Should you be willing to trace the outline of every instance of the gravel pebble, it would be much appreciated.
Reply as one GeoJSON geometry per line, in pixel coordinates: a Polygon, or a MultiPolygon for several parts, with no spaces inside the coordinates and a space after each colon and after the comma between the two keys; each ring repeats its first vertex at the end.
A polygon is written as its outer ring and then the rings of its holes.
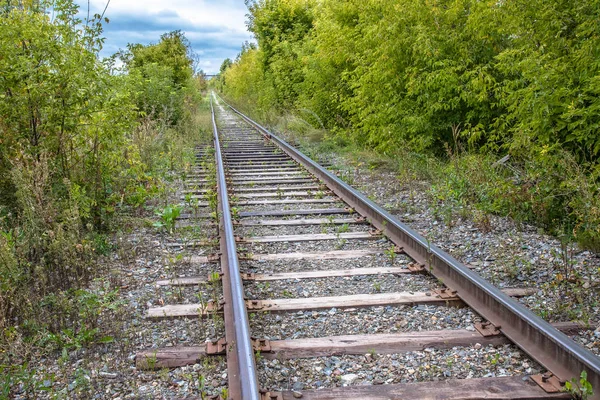
{"type": "Polygon", "coordinates": [[[351,385],[371,385],[446,380],[519,375],[540,373],[541,369],[539,365],[521,354],[516,347],[509,345],[495,347],[491,346],[478,349],[458,347],[446,350],[429,349],[399,354],[373,355],[369,362],[365,356],[352,355],[285,360],[275,360],[260,359],[257,363],[260,381],[271,390],[293,390],[293,386],[299,382],[306,389],[330,388],[351,385]]]}
{"type": "Polygon", "coordinates": [[[334,308],[316,311],[300,311],[288,313],[250,313],[249,317],[251,330],[254,337],[262,337],[272,340],[280,340],[343,335],[424,331],[447,329],[466,329],[473,330],[473,324],[481,321],[481,317],[474,313],[468,308],[449,307],[433,305],[421,305],[413,306],[403,305],[396,306],[338,309],[334,308]]]}
{"type": "Polygon", "coordinates": [[[424,275],[409,274],[397,275],[388,274],[384,275],[364,275],[348,277],[337,277],[313,279],[293,279],[257,282],[249,282],[245,284],[245,294],[250,299],[293,298],[309,297],[338,296],[358,294],[377,293],[432,291],[438,286],[437,281],[424,275]]]}

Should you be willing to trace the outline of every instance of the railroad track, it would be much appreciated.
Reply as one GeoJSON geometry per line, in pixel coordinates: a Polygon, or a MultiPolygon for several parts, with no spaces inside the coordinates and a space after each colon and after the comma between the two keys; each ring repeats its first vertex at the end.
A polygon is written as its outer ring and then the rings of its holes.
{"type": "MultiPolygon", "coordinates": [[[[225,337],[197,347],[148,350],[136,356],[139,368],[175,367],[196,362],[203,357],[227,357],[228,399],[415,399],[419,398],[468,399],[488,398],[499,399],[570,398],[562,389],[565,382],[587,371],[587,379],[597,391],[593,398],[600,399],[600,359],[571,340],[564,332],[581,328],[575,324],[548,324],[513,299],[531,293],[527,288],[500,291],[403,224],[348,185],[270,132],[220,100],[217,104],[218,126],[213,112],[215,172],[199,166],[195,175],[188,178],[190,189],[184,195],[197,200],[201,215],[208,217],[212,206],[219,222],[219,254],[192,257],[193,262],[220,262],[222,298],[209,303],[174,304],[148,310],[148,318],[202,318],[218,312],[224,315],[225,337]],[[212,202],[210,196],[214,183],[218,187],[212,202]]],[[[199,285],[215,278],[191,275],[158,282],[162,285],[183,286],[199,285]]],[[[209,246],[215,242],[209,239],[195,243],[176,243],[172,246],[209,246]]]]}

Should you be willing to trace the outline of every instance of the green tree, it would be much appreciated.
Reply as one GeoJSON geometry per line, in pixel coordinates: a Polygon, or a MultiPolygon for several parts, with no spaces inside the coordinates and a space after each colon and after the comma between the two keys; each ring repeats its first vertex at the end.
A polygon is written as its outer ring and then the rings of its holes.
{"type": "Polygon", "coordinates": [[[285,108],[292,108],[299,94],[299,85],[303,82],[302,59],[304,40],[311,33],[313,25],[313,18],[314,0],[260,0],[248,4],[250,13],[248,24],[249,30],[255,34],[260,50],[261,61],[264,79],[274,87],[278,106],[285,108]]]}
{"type": "MultiPolygon", "coordinates": [[[[102,45],[102,18],[98,15],[83,23],[77,18],[78,8],[72,0],[16,2],[0,0],[0,333],[9,328],[27,336],[33,332],[49,330],[56,334],[67,328],[74,332],[81,326],[74,317],[80,304],[72,304],[79,288],[84,287],[94,275],[96,255],[107,245],[97,238],[110,228],[116,210],[129,204],[142,205],[146,195],[155,185],[162,165],[172,165],[183,136],[198,131],[181,122],[190,120],[190,109],[194,108],[195,81],[191,79],[189,59],[182,59],[186,49],[184,38],[178,33],[165,34],[158,48],[137,47],[139,59],[131,52],[129,62],[138,64],[126,73],[115,73],[114,58],[100,61],[98,54],[102,45]],[[140,105],[158,113],[140,117],[140,105]],[[176,132],[170,125],[176,118],[178,123],[176,132]]],[[[0,334],[0,347],[4,345],[5,336],[0,334]]],[[[1,348],[0,357],[8,354],[1,348]]]]}
{"type": "Polygon", "coordinates": [[[597,133],[600,120],[600,57],[599,26],[597,22],[598,3],[594,1],[571,2],[559,0],[544,1],[516,1],[503,4],[499,11],[502,22],[500,29],[510,38],[509,46],[498,55],[496,67],[506,77],[497,89],[499,100],[507,112],[497,120],[498,132],[513,151],[521,153],[531,150],[548,152],[554,147],[564,147],[577,155],[580,161],[594,161],[600,152],[600,137],[597,133]]]}
{"type": "Polygon", "coordinates": [[[148,64],[158,64],[171,70],[173,83],[177,87],[182,87],[189,84],[189,80],[192,76],[192,60],[190,56],[190,43],[181,31],[173,31],[168,33],[161,35],[160,40],[157,44],[144,46],[140,44],[132,44],[128,45],[129,53],[124,59],[130,69],[140,68],[148,64]]]}
{"type": "MultiPolygon", "coordinates": [[[[99,36],[101,27],[99,19],[85,26],[83,33],[77,29],[81,21],[76,18],[77,7],[71,2],[62,2],[54,5],[55,17],[53,21],[36,7],[12,8],[0,19],[0,69],[2,76],[0,83],[0,106],[2,141],[0,150],[2,162],[0,177],[3,187],[10,187],[10,171],[14,166],[11,160],[30,157],[38,161],[44,153],[52,166],[56,179],[54,191],[68,190],[66,182],[78,184],[93,200],[81,210],[90,210],[95,226],[100,224],[106,186],[102,178],[109,175],[113,165],[112,154],[119,151],[120,139],[132,126],[132,105],[114,84],[119,78],[110,75],[108,68],[95,58],[102,42],[99,36]]],[[[40,7],[49,5],[42,1],[40,7]]],[[[6,205],[15,204],[7,200],[6,205]]]]}
{"type": "Polygon", "coordinates": [[[134,44],[129,44],[127,50],[119,54],[129,72],[131,89],[139,109],[146,115],[158,120],[162,120],[170,124],[177,124],[183,117],[184,98],[194,86],[191,55],[189,43],[181,31],[174,31],[161,36],[159,43],[150,45],[134,44]]]}

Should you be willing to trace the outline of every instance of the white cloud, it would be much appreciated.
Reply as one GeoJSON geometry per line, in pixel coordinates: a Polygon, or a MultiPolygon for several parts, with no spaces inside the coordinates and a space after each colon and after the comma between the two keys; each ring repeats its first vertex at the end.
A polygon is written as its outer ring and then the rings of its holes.
{"type": "MultiPolygon", "coordinates": [[[[141,1],[111,0],[105,15],[111,22],[105,26],[105,41],[103,55],[109,55],[124,47],[129,43],[139,43],[146,44],[158,41],[161,34],[174,30],[182,30],[190,42],[194,51],[200,55],[202,59],[200,64],[206,73],[216,73],[225,58],[235,58],[239,52],[244,41],[252,41],[252,36],[246,29],[245,23],[247,10],[242,0],[201,0],[197,1],[187,0],[149,0],[141,1]]],[[[102,13],[106,5],[106,0],[90,0],[90,14],[102,13]]],[[[87,0],[75,0],[81,6],[80,12],[84,19],[87,12],[87,0]]]]}

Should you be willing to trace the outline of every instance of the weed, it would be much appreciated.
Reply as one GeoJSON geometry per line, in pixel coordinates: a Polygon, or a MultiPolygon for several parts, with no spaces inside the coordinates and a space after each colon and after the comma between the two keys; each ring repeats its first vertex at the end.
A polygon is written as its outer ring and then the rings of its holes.
{"type": "Polygon", "coordinates": [[[481,231],[485,233],[491,232],[492,228],[490,218],[488,214],[483,212],[479,210],[478,210],[474,213],[473,220],[474,222],[476,227],[481,231]]]}
{"type": "Polygon", "coordinates": [[[351,172],[347,171],[343,171],[340,177],[344,181],[349,185],[352,186],[354,186],[355,182],[355,178],[353,174],[351,172]]]}
{"type": "Polygon", "coordinates": [[[338,238],[336,242],[335,247],[338,250],[343,249],[343,248],[348,241],[347,240],[347,239],[342,238],[338,238]]]}
{"type": "Polygon", "coordinates": [[[73,376],[74,380],[72,382],[69,386],[70,391],[80,395],[87,394],[91,394],[90,392],[92,388],[91,386],[90,371],[80,367],[76,369],[76,370],[73,376]]]}
{"type": "Polygon", "coordinates": [[[176,220],[180,215],[182,210],[182,207],[178,205],[169,205],[164,208],[156,212],[156,215],[160,217],[160,221],[157,221],[154,225],[155,227],[164,228],[170,233],[172,233],[175,226],[176,220]]]}
{"type": "Polygon", "coordinates": [[[345,223],[341,225],[335,230],[339,233],[345,233],[350,231],[350,228],[348,223],[345,223]]]}
{"type": "Polygon", "coordinates": [[[146,357],[144,361],[145,361],[145,365],[148,369],[152,370],[156,369],[156,366],[158,361],[156,352],[155,352],[151,354],[153,355],[147,356],[146,357]]]}
{"type": "Polygon", "coordinates": [[[191,193],[186,193],[184,197],[184,200],[186,204],[190,207],[192,207],[192,203],[194,198],[194,195],[191,193]]]}
{"type": "Polygon", "coordinates": [[[255,285],[257,288],[261,293],[265,293],[269,291],[270,289],[270,283],[268,282],[256,282],[255,285]]]}
{"type": "Polygon", "coordinates": [[[384,252],[387,256],[389,259],[391,264],[394,264],[395,259],[396,261],[397,256],[394,245],[388,249],[384,250],[384,252]]]}
{"type": "Polygon", "coordinates": [[[207,302],[201,289],[197,291],[196,296],[198,298],[200,305],[198,312],[198,320],[200,328],[200,331],[203,332],[205,327],[204,324],[204,313],[206,312],[207,306],[207,302]]]}
{"type": "Polygon", "coordinates": [[[511,279],[516,279],[519,274],[520,270],[519,266],[517,264],[513,263],[506,263],[504,269],[504,270],[511,279]]]}
{"type": "Polygon", "coordinates": [[[54,375],[46,374],[43,377],[37,376],[38,371],[29,369],[27,364],[22,365],[0,365],[0,398],[5,399],[10,399],[14,395],[13,388],[20,386],[20,390],[28,397],[33,398],[35,393],[39,391],[50,391],[54,380],[54,375]]]}
{"type": "Polygon", "coordinates": [[[224,387],[221,389],[220,397],[225,400],[229,399],[228,393],[228,389],[224,387]]]}
{"type": "MultiPolygon", "coordinates": [[[[206,388],[205,377],[202,375],[200,375],[198,379],[198,387],[200,392],[200,396],[201,400],[205,400],[207,397],[206,388]]],[[[205,359],[207,358],[206,356],[205,359]]]]}
{"type": "Polygon", "coordinates": [[[580,375],[580,379],[578,381],[575,377],[569,381],[565,382],[564,391],[572,395],[574,399],[579,400],[586,400],[592,396],[593,396],[593,389],[591,383],[587,379],[587,371],[582,371],[580,375]]]}
{"type": "Polygon", "coordinates": [[[500,355],[499,353],[495,353],[493,356],[489,356],[489,360],[492,365],[495,365],[499,363],[500,359],[500,355]]]}
{"type": "Polygon", "coordinates": [[[171,371],[167,368],[161,368],[158,374],[161,380],[165,381],[163,382],[167,382],[170,380],[169,371],[171,371]]]}
{"type": "Polygon", "coordinates": [[[97,254],[106,256],[113,250],[113,246],[111,244],[107,235],[99,233],[92,234],[93,249],[97,254]]]}
{"type": "MultiPolygon", "coordinates": [[[[55,309],[72,316],[73,322],[70,326],[57,330],[49,330],[42,339],[42,343],[49,344],[58,349],[78,349],[88,344],[95,343],[108,343],[113,341],[112,336],[102,336],[98,327],[98,322],[101,315],[107,312],[115,312],[122,302],[117,300],[117,290],[110,291],[105,287],[105,291],[93,292],[82,289],[71,291],[60,295],[54,294],[49,295],[44,298],[41,305],[50,312],[55,309]]],[[[48,328],[52,328],[51,324],[48,328]]]]}
{"type": "Polygon", "coordinates": [[[209,209],[216,211],[218,208],[218,196],[216,191],[211,188],[208,188],[206,192],[204,196],[204,197],[208,203],[209,209]]]}
{"type": "Polygon", "coordinates": [[[216,328],[220,327],[223,321],[222,316],[218,313],[219,297],[221,292],[220,288],[222,283],[221,276],[219,272],[214,271],[210,274],[208,282],[209,289],[211,294],[211,300],[214,307],[211,315],[216,328]]]}
{"type": "Polygon", "coordinates": [[[209,281],[211,284],[216,286],[221,281],[221,277],[219,272],[214,271],[210,273],[209,281]]]}
{"type": "Polygon", "coordinates": [[[206,370],[210,369],[212,366],[212,362],[211,357],[204,357],[202,360],[202,368],[206,370]]]}

